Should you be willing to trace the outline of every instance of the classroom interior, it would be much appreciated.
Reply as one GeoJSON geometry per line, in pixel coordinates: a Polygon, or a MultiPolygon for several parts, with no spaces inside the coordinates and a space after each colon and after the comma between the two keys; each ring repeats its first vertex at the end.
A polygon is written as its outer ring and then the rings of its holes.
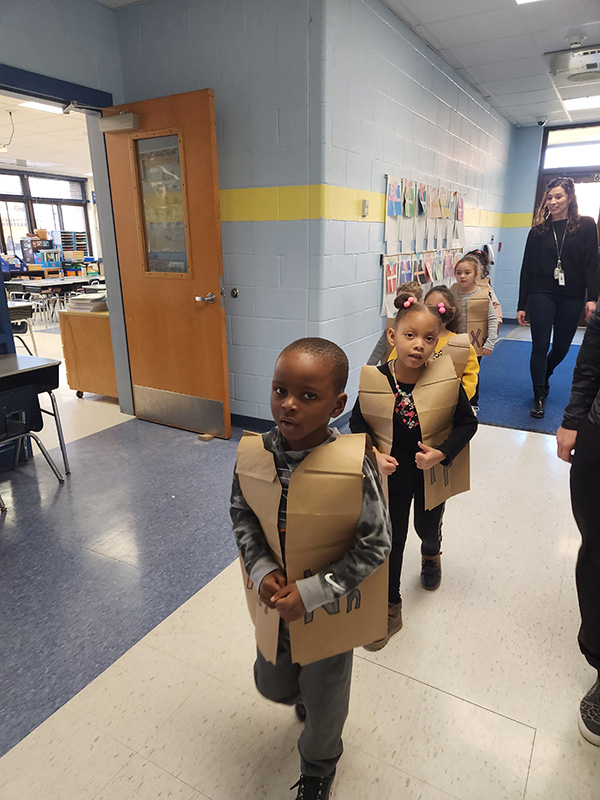
{"type": "MultiPolygon", "coordinates": [[[[350,358],[349,407],[355,402],[359,373],[383,328],[386,176],[397,176],[458,192],[465,202],[460,251],[489,244],[495,252],[491,280],[505,311],[500,340],[529,341],[529,331],[514,324],[520,259],[543,182],[567,169],[576,182],[581,212],[598,218],[600,203],[600,109],[589,98],[600,93],[600,71],[585,84],[552,74],[544,53],[600,43],[600,15],[583,0],[561,9],[554,0],[534,2],[455,0],[444,10],[432,0],[303,0],[289,5],[272,0],[53,0],[52,14],[37,0],[23,0],[0,9],[0,211],[4,280],[13,302],[33,302],[16,284],[27,270],[33,280],[64,281],[34,294],[32,317],[14,340],[16,353],[60,362],[56,395],[71,471],[60,484],[38,449],[13,471],[10,457],[0,471],[0,493],[7,508],[0,520],[0,800],[39,798],[229,800],[288,795],[300,772],[296,743],[300,728],[292,709],[267,702],[252,685],[253,639],[227,507],[237,444],[243,429],[267,430],[271,368],[280,349],[300,336],[322,336],[340,343],[350,358]],[[124,197],[109,144],[123,133],[101,133],[91,94],[64,114],[60,91],[92,90],[128,112],[132,104],[213,88],[218,244],[209,241],[211,281],[195,283],[196,310],[215,312],[207,329],[185,315],[174,255],[160,301],[146,297],[154,359],[135,351],[140,305],[132,304],[129,240],[123,244],[124,197]],[[218,347],[225,345],[219,427],[191,426],[183,408],[175,423],[153,417],[157,401],[139,393],[137,357],[165,370],[182,355],[182,372],[210,371],[201,351],[218,347]],[[25,12],[43,12],[48,35],[73,46],[62,59],[25,20],[25,12]],[[21,106],[32,100],[56,106],[61,113],[21,106]],[[83,311],[88,297],[108,310],[83,311]],[[28,261],[22,239],[37,242],[28,261]],[[569,108],[576,98],[588,99],[587,107],[569,108]]],[[[403,573],[404,627],[381,652],[355,651],[350,712],[333,796],[350,800],[596,800],[600,778],[600,752],[577,732],[577,705],[595,678],[577,646],[579,617],[573,572],[580,538],[571,514],[567,465],[557,459],[553,434],[481,424],[471,447],[471,491],[449,501],[444,518],[443,583],[436,593],[421,590],[418,537],[410,531],[403,573]]],[[[56,425],[46,416],[39,437],[64,472],[56,425]]],[[[202,169],[187,150],[189,180],[202,169]]],[[[161,134],[171,134],[179,123],[164,123],[161,134]]]]}

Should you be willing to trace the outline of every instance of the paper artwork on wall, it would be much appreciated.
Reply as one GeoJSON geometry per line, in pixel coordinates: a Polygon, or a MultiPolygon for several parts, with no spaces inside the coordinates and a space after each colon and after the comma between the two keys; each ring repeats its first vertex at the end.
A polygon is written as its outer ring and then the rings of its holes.
{"type": "Polygon", "coordinates": [[[385,218],[385,253],[383,257],[384,277],[382,284],[382,300],[381,315],[395,316],[394,301],[398,287],[409,280],[415,280],[423,285],[452,278],[454,264],[466,243],[464,227],[464,197],[457,191],[450,188],[437,187],[412,179],[394,177],[387,175],[385,218]]]}

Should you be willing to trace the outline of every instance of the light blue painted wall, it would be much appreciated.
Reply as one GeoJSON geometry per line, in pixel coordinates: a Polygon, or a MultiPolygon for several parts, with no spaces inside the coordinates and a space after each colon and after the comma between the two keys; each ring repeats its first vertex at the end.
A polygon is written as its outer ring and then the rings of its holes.
{"type": "Polygon", "coordinates": [[[122,89],[121,68],[116,16],[114,11],[89,0],[3,0],[0,4],[0,62],[11,66],[112,93],[115,104],[122,101],[122,89]]]}
{"type": "MultiPolygon", "coordinates": [[[[456,188],[465,193],[468,207],[500,212],[503,208],[511,126],[379,0],[326,0],[325,9],[324,116],[320,142],[324,159],[323,172],[325,183],[385,192],[385,173],[456,188]]],[[[350,396],[357,390],[360,367],[369,356],[379,336],[383,322],[380,316],[382,281],[380,255],[383,251],[383,224],[327,221],[321,224],[322,247],[319,266],[311,270],[310,332],[317,331],[342,345],[351,359],[350,396]]],[[[482,245],[494,235],[497,242],[499,228],[466,228],[468,249],[482,245]]]]}
{"type": "MultiPolygon", "coordinates": [[[[506,190],[503,211],[507,213],[522,213],[533,214],[534,209],[543,132],[540,126],[521,128],[513,128],[511,139],[507,173],[506,190]]],[[[501,251],[497,255],[495,268],[493,274],[493,285],[502,306],[505,319],[515,319],[517,309],[519,280],[522,258],[529,227],[504,228],[500,231],[499,240],[502,244],[501,251]]]]}
{"type": "MultiPolygon", "coordinates": [[[[221,189],[306,184],[319,178],[320,149],[311,147],[310,130],[320,130],[321,102],[320,78],[322,53],[321,32],[321,3],[316,0],[201,0],[150,0],[117,10],[125,100],[130,101],[207,88],[214,89],[218,150],[219,178],[221,189]]],[[[232,413],[269,419],[270,380],[275,359],[283,347],[295,339],[308,334],[308,292],[311,239],[319,231],[307,221],[275,222],[224,222],[222,232],[232,413]],[[237,300],[230,297],[232,287],[240,289],[237,300]]]]}

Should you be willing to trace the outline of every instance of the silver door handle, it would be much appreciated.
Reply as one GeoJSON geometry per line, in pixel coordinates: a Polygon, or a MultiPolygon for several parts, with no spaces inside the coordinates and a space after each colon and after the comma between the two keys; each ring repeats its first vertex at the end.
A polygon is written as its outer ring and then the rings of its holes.
{"type": "Polygon", "coordinates": [[[207,302],[211,304],[215,304],[216,297],[214,293],[210,292],[205,296],[196,296],[195,299],[196,302],[207,302]]]}

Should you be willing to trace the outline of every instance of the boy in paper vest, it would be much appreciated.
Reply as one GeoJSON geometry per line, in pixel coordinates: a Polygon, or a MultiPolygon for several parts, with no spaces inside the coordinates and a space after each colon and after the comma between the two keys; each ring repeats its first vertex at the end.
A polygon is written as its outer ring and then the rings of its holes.
{"type": "Polygon", "coordinates": [[[270,404],[276,427],[264,435],[244,435],[239,446],[231,500],[233,528],[242,561],[247,600],[255,626],[258,649],[254,672],[257,689],[270,700],[296,706],[296,714],[305,726],[298,743],[302,763],[297,798],[319,800],[329,798],[342,746],[341,734],[348,710],[353,648],[371,641],[387,627],[387,561],[391,540],[389,517],[376,471],[366,456],[365,434],[341,435],[328,421],[342,415],[347,399],[344,390],[348,374],[348,361],[341,348],[320,337],[297,340],[282,351],[275,365],[270,404]]]}

